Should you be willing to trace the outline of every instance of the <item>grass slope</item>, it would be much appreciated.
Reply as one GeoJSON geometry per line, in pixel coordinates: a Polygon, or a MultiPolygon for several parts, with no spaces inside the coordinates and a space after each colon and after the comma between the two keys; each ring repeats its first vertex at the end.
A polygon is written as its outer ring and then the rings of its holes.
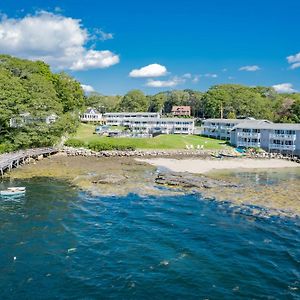
{"type": "Polygon", "coordinates": [[[87,144],[93,142],[114,145],[130,146],[139,149],[186,149],[186,145],[187,146],[193,145],[195,149],[199,145],[203,145],[204,149],[223,149],[228,146],[224,145],[224,141],[193,135],[160,135],[153,138],[115,138],[103,137],[93,134],[95,130],[95,126],[87,124],[81,124],[73,138],[81,141],[87,144]]]}

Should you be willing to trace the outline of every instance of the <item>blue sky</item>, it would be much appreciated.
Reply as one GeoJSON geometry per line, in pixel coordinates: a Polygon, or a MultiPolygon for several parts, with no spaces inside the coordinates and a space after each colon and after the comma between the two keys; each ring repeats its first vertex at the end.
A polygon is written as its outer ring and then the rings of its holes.
{"type": "Polygon", "coordinates": [[[32,59],[44,59],[55,71],[64,70],[72,75],[88,88],[104,94],[122,94],[131,89],[139,88],[149,94],[165,90],[190,88],[205,91],[212,85],[224,83],[237,83],[249,85],[275,86],[280,91],[289,91],[300,90],[300,18],[300,1],[294,0],[279,1],[273,0],[218,0],[202,1],[198,0],[172,1],[168,0],[136,1],[83,1],[73,0],[61,1],[51,0],[37,1],[33,0],[21,1],[2,0],[0,8],[2,15],[0,26],[0,52],[32,59]],[[136,70],[134,78],[129,75],[132,70],[136,70]]]}

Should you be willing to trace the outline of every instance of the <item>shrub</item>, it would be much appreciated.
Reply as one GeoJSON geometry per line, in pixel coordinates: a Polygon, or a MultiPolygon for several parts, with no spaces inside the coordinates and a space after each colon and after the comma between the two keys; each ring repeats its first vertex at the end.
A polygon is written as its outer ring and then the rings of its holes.
{"type": "Polygon", "coordinates": [[[11,152],[17,149],[15,149],[15,148],[11,143],[5,142],[6,143],[1,143],[0,146],[0,154],[2,153],[11,152]]]}
{"type": "Polygon", "coordinates": [[[116,150],[122,151],[131,150],[135,150],[135,147],[131,145],[123,145],[117,144],[105,143],[97,141],[93,141],[95,142],[91,142],[88,144],[88,148],[95,151],[99,151],[116,150]]]}
{"type": "Polygon", "coordinates": [[[84,145],[86,144],[82,141],[77,139],[72,138],[74,139],[70,139],[66,141],[65,145],[67,146],[77,148],[86,146],[84,145]]]}

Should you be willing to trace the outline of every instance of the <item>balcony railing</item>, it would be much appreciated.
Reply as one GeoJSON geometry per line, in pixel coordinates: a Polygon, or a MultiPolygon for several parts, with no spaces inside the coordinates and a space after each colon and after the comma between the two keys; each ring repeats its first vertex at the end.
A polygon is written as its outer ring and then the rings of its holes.
{"type": "Polygon", "coordinates": [[[260,147],[260,142],[255,142],[257,143],[253,142],[242,142],[238,141],[237,144],[238,147],[260,147]]]}
{"type": "Polygon", "coordinates": [[[270,138],[275,139],[293,140],[296,140],[296,134],[270,134],[270,138]]]}
{"type": "Polygon", "coordinates": [[[286,150],[295,151],[296,147],[295,145],[288,145],[274,144],[270,144],[269,148],[271,149],[269,150],[286,150]]]}
{"type": "Polygon", "coordinates": [[[204,125],[204,129],[207,129],[205,128],[210,129],[217,129],[220,127],[217,125],[204,125]]]}
{"type": "Polygon", "coordinates": [[[239,132],[236,134],[240,137],[244,137],[255,138],[260,138],[261,133],[260,135],[260,133],[246,132],[239,132]]]}

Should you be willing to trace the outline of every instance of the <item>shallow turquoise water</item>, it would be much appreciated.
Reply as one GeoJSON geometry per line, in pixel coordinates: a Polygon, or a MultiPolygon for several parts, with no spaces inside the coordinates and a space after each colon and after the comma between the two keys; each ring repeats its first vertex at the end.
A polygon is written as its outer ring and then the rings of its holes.
{"type": "Polygon", "coordinates": [[[63,182],[52,180],[37,179],[19,183],[27,186],[28,191],[25,199],[17,201],[0,201],[0,299],[261,299],[300,299],[300,220],[275,217],[267,218],[252,217],[249,211],[215,201],[203,200],[200,195],[192,195],[168,197],[142,197],[132,194],[125,197],[92,197],[71,187],[63,182]]]}

